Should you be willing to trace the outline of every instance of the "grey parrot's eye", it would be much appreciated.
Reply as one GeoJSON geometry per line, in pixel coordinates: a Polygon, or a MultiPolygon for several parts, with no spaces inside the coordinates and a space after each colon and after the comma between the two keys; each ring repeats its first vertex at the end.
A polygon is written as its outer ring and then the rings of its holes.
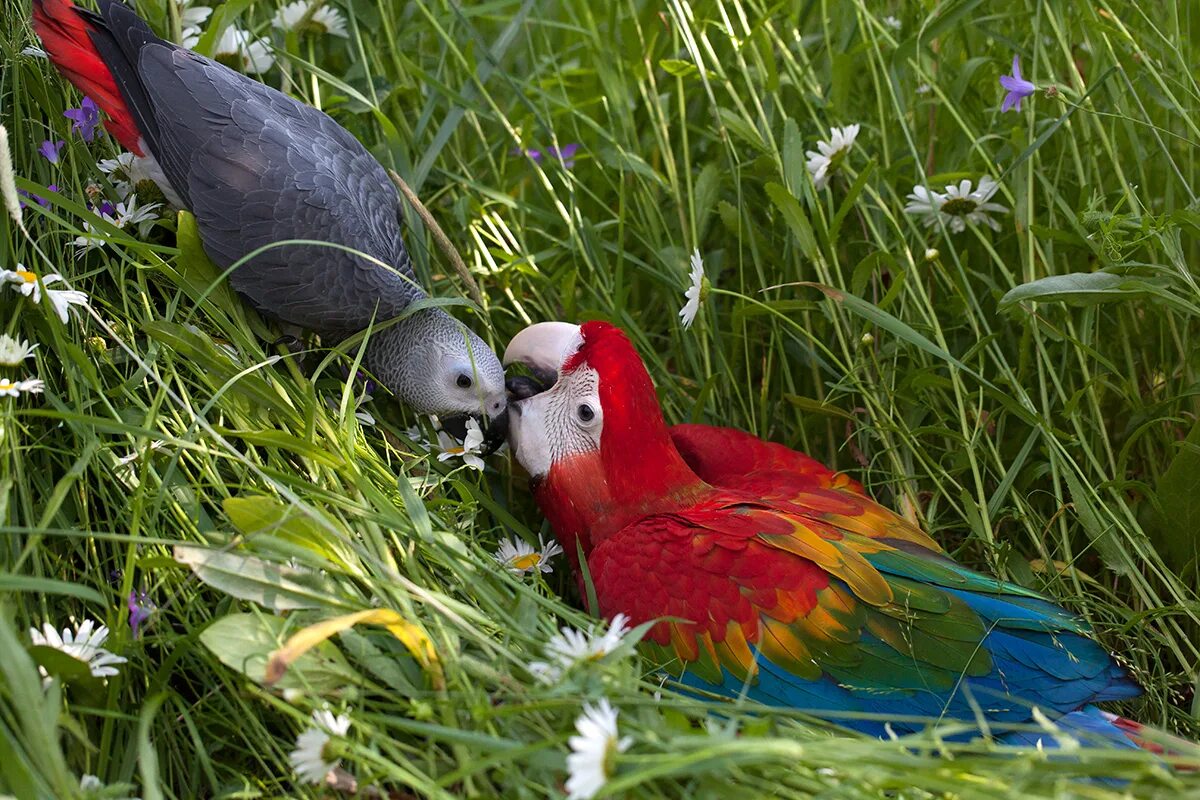
{"type": "Polygon", "coordinates": [[[579,420],[585,423],[591,422],[595,418],[595,413],[591,405],[585,403],[578,405],[577,413],[579,420]]]}
{"type": "Polygon", "coordinates": [[[457,378],[456,383],[459,388],[468,389],[472,387],[472,381],[471,377],[465,374],[460,374],[457,378]]]}

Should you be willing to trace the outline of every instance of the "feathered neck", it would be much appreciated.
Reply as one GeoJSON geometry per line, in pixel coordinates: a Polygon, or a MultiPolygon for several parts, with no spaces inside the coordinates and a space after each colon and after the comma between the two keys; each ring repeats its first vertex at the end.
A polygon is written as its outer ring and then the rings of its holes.
{"type": "Polygon", "coordinates": [[[586,365],[600,373],[599,392],[603,415],[600,450],[569,457],[553,465],[538,490],[538,500],[571,556],[577,539],[582,543],[585,553],[608,537],[643,517],[678,510],[692,503],[710,488],[689,468],[671,440],[650,377],[632,345],[620,330],[604,323],[588,323],[583,326],[584,347],[563,366],[566,371],[586,365]]]}

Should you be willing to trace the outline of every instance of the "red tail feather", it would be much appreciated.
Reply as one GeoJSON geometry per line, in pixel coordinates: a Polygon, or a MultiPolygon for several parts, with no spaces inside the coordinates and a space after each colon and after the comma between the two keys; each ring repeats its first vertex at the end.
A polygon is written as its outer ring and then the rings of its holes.
{"type": "Polygon", "coordinates": [[[33,0],[33,28],[40,38],[49,57],[59,71],[78,89],[93,100],[110,118],[104,122],[106,129],[127,149],[140,156],[144,154],[139,142],[140,135],[108,67],[102,60],[89,35],[90,24],[77,12],[71,0],[33,0]]]}

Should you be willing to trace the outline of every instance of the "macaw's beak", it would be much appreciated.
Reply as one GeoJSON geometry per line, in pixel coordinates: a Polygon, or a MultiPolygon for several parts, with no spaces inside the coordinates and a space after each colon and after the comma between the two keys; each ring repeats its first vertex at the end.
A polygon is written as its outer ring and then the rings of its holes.
{"type": "Polygon", "coordinates": [[[562,322],[553,321],[534,324],[520,331],[509,343],[502,360],[503,365],[523,364],[531,374],[508,377],[506,384],[510,402],[519,402],[551,388],[558,380],[560,368],[567,358],[575,352],[582,340],[579,325],[562,322]]]}
{"type": "Polygon", "coordinates": [[[466,439],[469,420],[475,420],[484,432],[481,454],[485,456],[492,454],[506,441],[509,427],[509,412],[507,408],[489,421],[476,414],[459,414],[440,419],[442,429],[460,442],[466,439]]]}

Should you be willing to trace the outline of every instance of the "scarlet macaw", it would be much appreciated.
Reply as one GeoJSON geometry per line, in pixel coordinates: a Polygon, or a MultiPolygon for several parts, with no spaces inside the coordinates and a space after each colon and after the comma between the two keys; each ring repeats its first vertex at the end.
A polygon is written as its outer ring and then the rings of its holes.
{"type": "MultiPolygon", "coordinates": [[[[107,114],[106,128],[125,148],[143,159],[145,168],[173,202],[193,213],[205,252],[224,270],[269,244],[300,239],[332,243],[341,247],[291,244],[264,250],[232,271],[230,283],[256,307],[282,321],[339,340],[401,314],[426,296],[418,284],[402,236],[401,202],[385,170],[355,137],[324,113],[213,61],[160,38],[129,7],[115,0],[98,0],[98,13],[82,9],[67,0],[33,0],[33,25],[55,67],[107,114]]],[[[503,370],[497,357],[483,341],[440,308],[424,308],[370,335],[364,363],[388,388],[418,412],[445,415],[444,427],[462,437],[468,416],[491,420],[487,441],[497,445],[503,440],[507,421],[503,370]]]]}
{"type": "MultiPolygon", "coordinates": [[[[1137,697],[1141,689],[1092,637],[1085,621],[1032,591],[957,565],[918,527],[869,499],[858,484],[798,453],[738,431],[700,426],[666,426],[647,370],[623,332],[604,321],[583,324],[539,323],[517,334],[505,352],[504,363],[522,362],[553,383],[550,389],[511,403],[511,446],[530,476],[538,503],[572,561],[580,544],[602,617],[627,614],[635,624],[658,619],[642,643],[652,658],[691,688],[733,697],[741,693],[767,704],[816,711],[863,732],[912,731],[937,718],[1025,724],[1035,706],[1070,729],[1100,733],[1115,743],[1133,746],[1119,729],[1136,725],[1091,706],[1093,702],[1137,697]]],[[[1014,733],[1008,741],[1033,742],[1036,738],[1014,733]]]]}

